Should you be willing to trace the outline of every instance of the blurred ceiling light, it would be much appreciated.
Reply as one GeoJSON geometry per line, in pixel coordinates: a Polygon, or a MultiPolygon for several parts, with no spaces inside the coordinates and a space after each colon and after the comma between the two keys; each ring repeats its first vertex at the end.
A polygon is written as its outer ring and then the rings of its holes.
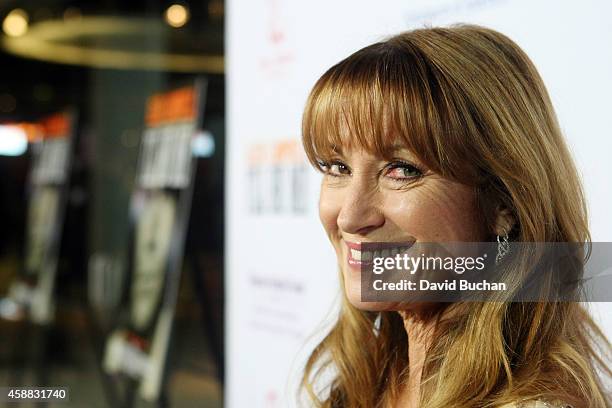
{"type": "Polygon", "coordinates": [[[0,38],[0,47],[11,54],[43,61],[86,66],[97,68],[159,70],[192,73],[224,73],[224,59],[222,55],[175,51],[152,51],[136,49],[127,49],[110,45],[82,44],[82,38],[95,38],[108,39],[110,34],[115,38],[123,38],[127,36],[141,36],[149,39],[152,33],[159,33],[171,29],[159,19],[142,19],[101,16],[93,17],[84,15],[80,18],[67,20],[55,20],[43,21],[32,25],[24,36],[16,37],[8,37],[0,38]]]}
{"type": "Polygon", "coordinates": [[[215,143],[214,138],[211,132],[207,130],[203,130],[194,137],[192,144],[192,150],[193,154],[197,157],[210,157],[214,154],[215,150],[215,143]]]}
{"type": "Polygon", "coordinates": [[[12,37],[18,37],[23,35],[27,32],[28,28],[28,20],[29,22],[28,14],[22,9],[14,9],[4,19],[2,27],[5,34],[12,37]]]}
{"type": "Polygon", "coordinates": [[[27,135],[25,131],[17,126],[7,125],[0,125],[0,155],[5,156],[19,156],[25,153],[27,149],[28,141],[27,135]]]}
{"type": "Polygon", "coordinates": [[[178,28],[184,26],[188,21],[190,16],[189,11],[185,6],[178,4],[174,4],[169,6],[165,13],[165,19],[168,24],[173,27],[178,28]]]}

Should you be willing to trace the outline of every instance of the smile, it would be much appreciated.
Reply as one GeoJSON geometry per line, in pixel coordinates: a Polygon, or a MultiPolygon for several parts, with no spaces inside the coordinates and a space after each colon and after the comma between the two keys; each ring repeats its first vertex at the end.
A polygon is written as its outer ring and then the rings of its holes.
{"type": "Polygon", "coordinates": [[[362,243],[359,243],[344,241],[347,247],[347,260],[349,265],[354,269],[361,270],[362,265],[371,265],[373,258],[386,257],[393,257],[398,254],[406,252],[414,243],[400,242],[391,242],[369,243],[373,245],[374,249],[366,250],[362,248],[362,243]]]}

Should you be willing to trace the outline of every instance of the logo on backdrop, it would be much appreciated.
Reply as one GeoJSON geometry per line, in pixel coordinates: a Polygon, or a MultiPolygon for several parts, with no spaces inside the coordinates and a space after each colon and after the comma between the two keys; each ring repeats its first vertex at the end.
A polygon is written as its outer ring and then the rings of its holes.
{"type": "Polygon", "coordinates": [[[286,73],[289,67],[295,58],[287,28],[291,26],[281,6],[282,1],[278,0],[268,0],[265,9],[267,13],[265,35],[264,48],[259,59],[259,64],[262,72],[272,78],[276,78],[286,73]]]}
{"type": "Polygon", "coordinates": [[[251,215],[301,215],[306,213],[307,201],[308,165],[300,144],[298,140],[291,139],[268,144],[258,144],[251,147],[248,152],[248,210],[251,215]]]}

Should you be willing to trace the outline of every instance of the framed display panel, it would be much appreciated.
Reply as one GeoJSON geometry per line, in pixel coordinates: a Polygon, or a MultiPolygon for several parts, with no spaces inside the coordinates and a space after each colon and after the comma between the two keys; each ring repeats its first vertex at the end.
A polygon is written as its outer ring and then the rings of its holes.
{"type": "Polygon", "coordinates": [[[76,125],[76,114],[72,111],[66,111],[49,116],[41,120],[37,125],[30,144],[32,158],[27,191],[27,212],[25,242],[25,257],[20,275],[12,285],[9,291],[9,300],[15,303],[14,315],[5,317],[17,319],[28,318],[35,323],[45,325],[53,320],[55,307],[54,294],[58,260],[70,181],[70,174],[76,125]]]}
{"type": "Polygon", "coordinates": [[[125,394],[126,404],[132,404],[132,397],[143,402],[158,405],[163,399],[163,389],[166,376],[168,351],[170,343],[181,272],[185,241],[191,205],[196,158],[193,153],[193,141],[201,125],[206,86],[206,81],[199,77],[192,86],[187,86],[151,96],[147,102],[145,128],[141,142],[135,186],[130,203],[130,232],[129,281],[116,325],[107,338],[103,361],[104,372],[116,378],[129,378],[132,391],[125,394]]]}

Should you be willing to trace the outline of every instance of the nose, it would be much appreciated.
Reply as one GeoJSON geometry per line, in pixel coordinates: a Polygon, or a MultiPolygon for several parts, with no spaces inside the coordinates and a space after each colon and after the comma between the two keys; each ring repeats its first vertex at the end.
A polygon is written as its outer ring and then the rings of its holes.
{"type": "Polygon", "coordinates": [[[376,188],[368,188],[365,182],[354,182],[346,193],[338,217],[337,221],[339,229],[346,233],[358,235],[366,235],[370,232],[384,225],[385,219],[384,215],[380,208],[380,199],[379,194],[376,188]]]}

